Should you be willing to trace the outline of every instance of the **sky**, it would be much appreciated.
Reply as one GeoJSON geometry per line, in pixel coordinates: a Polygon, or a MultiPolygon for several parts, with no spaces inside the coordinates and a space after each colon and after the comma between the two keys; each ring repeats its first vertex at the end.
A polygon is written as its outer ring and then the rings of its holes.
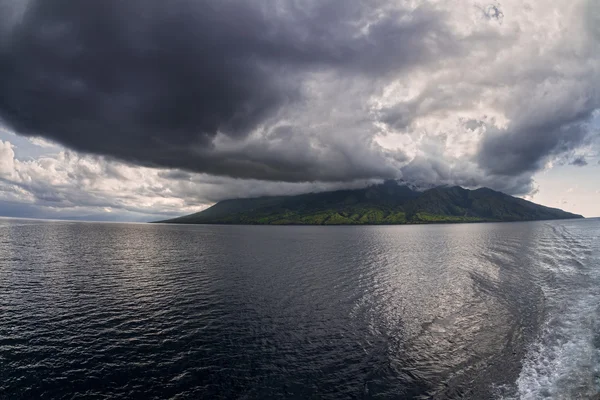
{"type": "Polygon", "coordinates": [[[431,185],[458,185],[469,188],[486,187],[590,217],[600,215],[600,4],[595,0],[512,0],[492,1],[456,0],[185,0],[95,0],[84,2],[61,0],[0,0],[0,216],[104,220],[148,221],[197,212],[223,199],[363,187],[390,178],[431,185]]]}

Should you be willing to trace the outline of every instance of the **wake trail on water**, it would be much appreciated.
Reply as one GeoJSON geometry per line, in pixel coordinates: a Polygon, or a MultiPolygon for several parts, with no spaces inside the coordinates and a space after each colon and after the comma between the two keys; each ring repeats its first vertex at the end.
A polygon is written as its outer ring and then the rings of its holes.
{"type": "Polygon", "coordinates": [[[499,397],[506,400],[558,399],[556,400],[594,399],[600,392],[600,275],[597,231],[591,237],[589,232],[582,232],[579,226],[552,225],[548,224],[548,237],[541,239],[537,251],[538,269],[543,277],[539,282],[545,298],[546,319],[535,342],[529,348],[523,360],[520,374],[510,395],[499,397]]]}

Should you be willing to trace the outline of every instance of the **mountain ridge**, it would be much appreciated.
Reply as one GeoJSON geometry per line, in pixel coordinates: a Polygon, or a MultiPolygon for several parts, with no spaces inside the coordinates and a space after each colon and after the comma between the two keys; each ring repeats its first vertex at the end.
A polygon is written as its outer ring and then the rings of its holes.
{"type": "Polygon", "coordinates": [[[583,218],[582,216],[555,208],[540,205],[487,188],[471,190],[456,186],[440,186],[422,191],[414,190],[408,186],[394,181],[387,181],[381,184],[374,185],[361,189],[350,189],[286,196],[268,196],[249,198],[224,200],[201,212],[159,222],[166,223],[201,224],[248,224],[271,225],[381,225],[470,222],[499,222],[583,218]]]}

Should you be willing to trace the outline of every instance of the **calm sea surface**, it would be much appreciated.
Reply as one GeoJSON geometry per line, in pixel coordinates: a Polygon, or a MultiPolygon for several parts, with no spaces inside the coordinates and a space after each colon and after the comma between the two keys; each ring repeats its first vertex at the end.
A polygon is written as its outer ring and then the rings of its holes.
{"type": "Polygon", "coordinates": [[[494,224],[376,227],[295,227],[195,226],[52,222],[0,219],[0,399],[104,399],[288,398],[349,399],[591,399],[600,391],[600,220],[494,224]]]}

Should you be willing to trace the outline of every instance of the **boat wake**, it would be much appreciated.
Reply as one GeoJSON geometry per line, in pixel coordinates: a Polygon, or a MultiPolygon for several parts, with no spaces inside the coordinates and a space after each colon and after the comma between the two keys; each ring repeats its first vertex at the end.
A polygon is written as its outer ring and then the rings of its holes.
{"type": "Polygon", "coordinates": [[[556,400],[595,399],[600,392],[600,271],[598,263],[598,238],[591,238],[563,226],[552,227],[553,240],[541,244],[542,252],[551,254],[540,254],[540,269],[546,277],[541,284],[546,301],[546,319],[536,341],[530,347],[522,363],[522,370],[513,388],[508,388],[511,393],[500,396],[501,399],[509,400],[558,399],[556,400]],[[542,246],[553,242],[552,246],[542,246]]]}

